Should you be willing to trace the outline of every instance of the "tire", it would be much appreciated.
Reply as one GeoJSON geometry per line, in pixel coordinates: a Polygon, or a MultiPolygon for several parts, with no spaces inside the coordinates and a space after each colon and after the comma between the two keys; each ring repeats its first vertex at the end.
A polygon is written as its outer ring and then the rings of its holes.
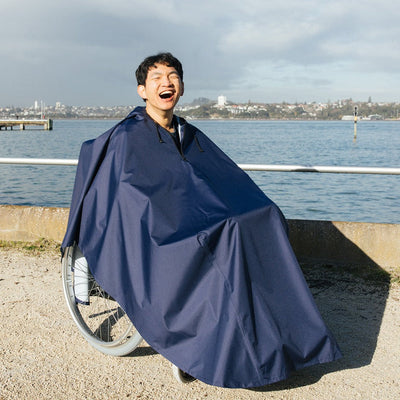
{"type": "Polygon", "coordinates": [[[83,337],[96,349],[105,354],[115,356],[123,356],[129,354],[139,345],[143,339],[119,304],[100,287],[90,273],[86,274],[87,292],[88,300],[87,304],[82,304],[77,300],[75,295],[77,280],[76,276],[80,275],[81,280],[82,273],[78,274],[77,269],[79,266],[75,259],[80,249],[74,245],[66,249],[62,262],[62,280],[64,293],[68,308],[74,321],[83,337]]]}
{"type": "Polygon", "coordinates": [[[173,364],[172,365],[172,370],[174,378],[180,383],[185,384],[192,382],[197,379],[186,373],[173,364]]]}

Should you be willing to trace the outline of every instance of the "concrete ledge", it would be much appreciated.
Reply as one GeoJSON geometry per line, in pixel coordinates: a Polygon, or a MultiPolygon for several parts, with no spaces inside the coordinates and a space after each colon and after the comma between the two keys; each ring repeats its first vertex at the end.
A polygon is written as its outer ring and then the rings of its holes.
{"type": "Polygon", "coordinates": [[[20,206],[8,205],[0,205],[0,240],[17,241],[34,241],[40,238],[45,238],[61,242],[65,233],[69,212],[69,208],[37,207],[20,206]]]}
{"type": "Polygon", "coordinates": [[[344,265],[378,266],[388,271],[392,271],[400,268],[400,225],[396,224],[363,223],[355,222],[314,221],[309,220],[289,220],[289,235],[292,246],[299,260],[310,262],[320,262],[344,265]]]}
{"type": "MultiPolygon", "coordinates": [[[[289,220],[290,240],[297,257],[300,261],[351,265],[378,266],[389,271],[400,268],[400,225],[394,224],[361,223],[353,222],[340,222],[301,220],[289,220]]],[[[6,205],[0,205],[0,240],[19,241],[33,241],[41,238],[45,238],[61,242],[66,230],[69,208],[33,207],[6,205]]]]}

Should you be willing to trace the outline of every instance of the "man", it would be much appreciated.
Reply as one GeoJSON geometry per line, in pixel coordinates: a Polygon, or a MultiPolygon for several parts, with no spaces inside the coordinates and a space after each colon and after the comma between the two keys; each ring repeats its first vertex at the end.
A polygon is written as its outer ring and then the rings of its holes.
{"type": "Polygon", "coordinates": [[[183,70],[180,62],[169,54],[163,54],[161,55],[147,58],[139,67],[136,72],[136,76],[138,84],[137,90],[140,97],[146,101],[146,111],[148,115],[162,127],[172,133],[175,129],[172,123],[174,108],[178,102],[184,91],[183,76],[183,70]]]}
{"type": "Polygon", "coordinates": [[[190,375],[210,384],[226,387],[249,387],[262,386],[287,378],[291,371],[340,358],[341,354],[334,339],[322,320],[288,241],[285,219],[279,209],[236,164],[199,130],[173,114],[173,110],[184,90],[182,64],[168,52],[146,58],[136,72],[139,94],[146,103],[145,108],[139,106],[125,119],[98,138],[82,145],[67,231],[62,247],[70,246],[75,240],[88,261],[92,273],[96,280],[123,308],[145,340],[157,351],[190,375]],[[180,133],[177,140],[173,132],[180,133]]]}

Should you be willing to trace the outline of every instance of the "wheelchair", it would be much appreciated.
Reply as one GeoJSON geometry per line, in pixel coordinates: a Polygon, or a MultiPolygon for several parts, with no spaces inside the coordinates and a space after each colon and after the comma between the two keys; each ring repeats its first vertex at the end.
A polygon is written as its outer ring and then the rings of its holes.
{"type": "MultiPolygon", "coordinates": [[[[62,275],[63,291],[69,311],[78,329],[86,341],[97,350],[107,355],[116,356],[124,356],[130,354],[139,346],[143,339],[127,315],[118,302],[102,289],[90,272],[87,262],[78,246],[74,245],[66,248],[62,261],[62,275]]],[[[195,380],[173,364],[172,366],[173,376],[181,383],[187,383],[195,380]]]]}

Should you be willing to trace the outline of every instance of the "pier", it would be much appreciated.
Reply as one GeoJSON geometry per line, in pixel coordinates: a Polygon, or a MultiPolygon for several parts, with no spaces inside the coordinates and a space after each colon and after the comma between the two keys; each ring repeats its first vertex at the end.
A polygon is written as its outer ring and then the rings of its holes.
{"type": "Polygon", "coordinates": [[[3,120],[0,120],[0,130],[5,129],[3,130],[7,130],[9,127],[12,131],[14,127],[19,127],[19,130],[25,130],[26,126],[42,126],[44,131],[45,130],[52,130],[53,128],[53,120],[51,119],[7,119],[3,120]]]}

